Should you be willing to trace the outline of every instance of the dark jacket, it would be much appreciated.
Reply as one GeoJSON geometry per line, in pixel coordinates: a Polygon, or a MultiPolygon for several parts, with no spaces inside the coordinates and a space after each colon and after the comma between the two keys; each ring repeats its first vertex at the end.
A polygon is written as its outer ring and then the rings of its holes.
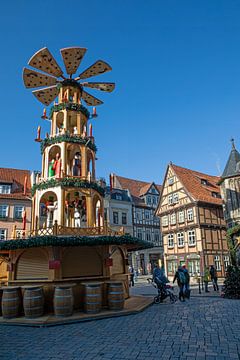
{"type": "Polygon", "coordinates": [[[186,279],[185,274],[182,268],[179,268],[176,272],[173,280],[173,284],[177,279],[177,282],[179,287],[185,284],[186,284],[186,279]],[[185,280],[184,279],[184,283],[182,280],[183,276],[185,280]]]}

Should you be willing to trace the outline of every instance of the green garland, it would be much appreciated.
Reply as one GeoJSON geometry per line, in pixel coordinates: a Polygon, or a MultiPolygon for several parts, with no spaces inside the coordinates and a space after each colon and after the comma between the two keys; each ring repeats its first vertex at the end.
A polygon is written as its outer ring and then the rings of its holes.
{"type": "Polygon", "coordinates": [[[41,143],[41,154],[43,154],[45,148],[50,145],[55,144],[57,144],[63,142],[81,144],[86,145],[88,148],[96,152],[98,150],[97,149],[96,145],[91,142],[93,141],[89,141],[89,138],[83,138],[79,136],[73,136],[66,134],[62,134],[64,135],[61,135],[49,138],[45,138],[41,143]]]}
{"type": "Polygon", "coordinates": [[[86,246],[109,245],[129,245],[138,250],[153,247],[153,244],[143,240],[137,238],[130,235],[112,236],[85,236],[67,237],[53,236],[39,236],[26,239],[13,240],[9,240],[0,242],[0,250],[11,250],[31,248],[35,247],[58,246],[86,246]]]}
{"type": "Polygon", "coordinates": [[[232,265],[234,265],[235,266],[237,262],[236,255],[236,250],[233,241],[233,236],[236,235],[240,235],[240,225],[237,225],[227,230],[226,237],[230,253],[231,261],[232,265]]]}
{"type": "Polygon", "coordinates": [[[76,103],[72,103],[70,102],[68,103],[62,103],[52,106],[50,110],[49,118],[51,119],[54,112],[57,112],[65,109],[68,110],[79,112],[80,112],[87,117],[88,120],[90,116],[90,113],[87,108],[86,108],[82,105],[76,103]]]}
{"type": "Polygon", "coordinates": [[[61,178],[63,179],[50,178],[50,179],[38,184],[33,185],[31,190],[32,196],[35,194],[36,190],[43,190],[54,187],[58,186],[65,187],[71,187],[78,188],[91,189],[95,190],[102,196],[104,196],[105,192],[104,188],[101,187],[101,186],[94,182],[90,182],[86,180],[82,180],[77,178],[61,178]]]}

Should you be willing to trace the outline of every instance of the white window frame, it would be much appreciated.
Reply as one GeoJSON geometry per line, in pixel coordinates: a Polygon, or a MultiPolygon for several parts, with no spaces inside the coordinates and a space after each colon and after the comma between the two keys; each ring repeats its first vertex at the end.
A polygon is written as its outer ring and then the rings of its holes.
{"type": "Polygon", "coordinates": [[[7,229],[5,229],[1,228],[0,231],[0,241],[3,241],[7,239],[7,229]]]}
{"type": "Polygon", "coordinates": [[[143,233],[142,228],[137,228],[137,238],[141,240],[143,240],[143,233]]]}
{"type": "Polygon", "coordinates": [[[150,221],[151,219],[151,217],[150,210],[145,210],[145,220],[150,221]]]}
{"type": "Polygon", "coordinates": [[[0,219],[8,218],[9,210],[9,206],[4,204],[1,204],[0,207],[0,219]],[[6,215],[3,214],[5,213],[6,215]]]}
{"type": "Polygon", "coordinates": [[[171,195],[168,195],[168,205],[172,205],[173,203],[173,194],[169,194],[171,195]]]}
{"type": "Polygon", "coordinates": [[[178,222],[180,223],[184,223],[185,219],[185,214],[184,210],[180,211],[179,210],[178,217],[178,222]]]}
{"type": "Polygon", "coordinates": [[[172,213],[170,216],[170,221],[171,225],[175,225],[176,223],[176,213],[172,213]]]}
{"type": "Polygon", "coordinates": [[[127,212],[122,212],[121,216],[122,224],[123,225],[127,225],[127,216],[127,212]],[[123,217],[124,218],[126,219],[126,222],[123,221],[123,217]]]}
{"type": "Polygon", "coordinates": [[[15,205],[14,208],[14,219],[22,219],[22,215],[24,210],[24,206],[20,205],[15,205]],[[21,207],[21,211],[20,209],[21,207]],[[20,214],[21,212],[21,216],[20,214]]]}
{"type": "Polygon", "coordinates": [[[152,242],[151,241],[152,237],[151,236],[151,230],[150,229],[146,229],[145,235],[146,237],[146,241],[152,242]]]}
{"type": "Polygon", "coordinates": [[[170,235],[169,233],[167,238],[168,242],[168,248],[173,248],[174,246],[174,235],[172,232],[170,235]]]}
{"type": "Polygon", "coordinates": [[[214,260],[216,271],[221,271],[221,260],[219,255],[215,255],[214,258],[214,260]]]}
{"type": "Polygon", "coordinates": [[[173,193],[173,203],[175,204],[179,202],[179,194],[176,192],[177,193],[173,193]]]}
{"type": "Polygon", "coordinates": [[[136,221],[142,221],[142,213],[141,209],[136,209],[136,221]]]}
{"type": "Polygon", "coordinates": [[[195,246],[196,244],[196,234],[195,230],[189,230],[188,233],[188,245],[191,246],[195,246]]]}
{"type": "Polygon", "coordinates": [[[193,208],[189,208],[191,209],[187,209],[187,220],[189,221],[193,221],[194,217],[193,212],[193,208]]]}
{"type": "Polygon", "coordinates": [[[184,232],[181,232],[177,233],[177,239],[178,247],[184,247],[184,232]]]}
{"type": "Polygon", "coordinates": [[[160,231],[159,230],[155,230],[154,233],[154,241],[155,243],[159,243],[160,241],[160,231]]]}
{"type": "Polygon", "coordinates": [[[162,224],[163,228],[164,226],[168,226],[168,222],[169,218],[168,220],[168,215],[166,215],[162,217],[162,224]]]}
{"type": "Polygon", "coordinates": [[[174,177],[169,177],[168,180],[168,185],[170,185],[170,186],[174,184],[174,177]]]}
{"type": "Polygon", "coordinates": [[[224,266],[225,272],[230,264],[230,257],[228,256],[223,256],[224,266]]]}
{"type": "Polygon", "coordinates": [[[11,192],[11,185],[9,184],[0,184],[0,194],[10,194],[11,192]]]}
{"type": "Polygon", "coordinates": [[[120,194],[116,194],[116,200],[122,201],[122,195],[120,194]]]}
{"type": "Polygon", "coordinates": [[[113,211],[113,223],[114,225],[118,225],[119,223],[119,215],[118,211],[113,211]],[[115,222],[115,214],[117,214],[116,218],[117,220],[117,222],[115,222]]]}

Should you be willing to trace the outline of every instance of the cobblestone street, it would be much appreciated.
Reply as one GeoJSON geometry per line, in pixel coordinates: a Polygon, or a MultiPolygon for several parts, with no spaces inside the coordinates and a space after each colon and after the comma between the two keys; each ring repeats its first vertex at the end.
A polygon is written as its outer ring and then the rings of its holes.
{"type": "MultiPolygon", "coordinates": [[[[226,300],[219,297],[203,297],[193,296],[190,301],[183,303],[178,302],[173,305],[167,303],[151,306],[143,312],[135,315],[121,317],[68,325],[45,328],[6,326],[0,326],[0,359],[7,360],[63,359],[87,359],[185,359],[240,359],[240,301],[226,300]]],[[[142,293],[142,287],[138,285],[138,291],[142,293]]]]}

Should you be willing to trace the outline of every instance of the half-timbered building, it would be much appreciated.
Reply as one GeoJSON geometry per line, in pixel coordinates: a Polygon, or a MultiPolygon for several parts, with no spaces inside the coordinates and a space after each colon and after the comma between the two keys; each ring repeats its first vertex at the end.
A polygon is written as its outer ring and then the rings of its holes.
{"type": "Polygon", "coordinates": [[[186,264],[189,270],[190,276],[198,276],[203,273],[205,266],[215,265],[218,272],[219,277],[224,277],[226,269],[229,263],[229,256],[226,238],[226,227],[223,215],[222,201],[220,193],[220,189],[218,185],[219,177],[212,176],[178,166],[170,163],[167,169],[160,197],[159,205],[156,213],[160,218],[162,237],[163,235],[164,256],[167,275],[171,278],[174,274],[179,265],[186,264]]]}

